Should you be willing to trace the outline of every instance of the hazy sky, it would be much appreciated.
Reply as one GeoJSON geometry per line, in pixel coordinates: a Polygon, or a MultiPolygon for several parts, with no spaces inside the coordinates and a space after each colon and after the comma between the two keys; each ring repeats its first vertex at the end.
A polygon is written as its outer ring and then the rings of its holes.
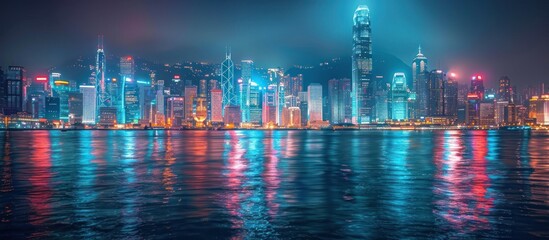
{"type": "Polygon", "coordinates": [[[224,56],[224,45],[231,44],[235,60],[251,58],[260,66],[280,66],[285,67],[295,64],[313,64],[325,59],[350,56],[352,43],[351,37],[353,12],[359,3],[368,4],[372,15],[374,52],[381,51],[394,55],[408,63],[413,59],[420,43],[424,53],[429,58],[431,68],[437,67],[455,72],[464,79],[475,73],[483,73],[491,82],[506,74],[517,84],[548,82],[549,52],[549,1],[543,0],[303,0],[283,0],[273,1],[251,0],[216,1],[201,0],[183,1],[139,1],[68,0],[36,1],[8,1],[2,5],[0,36],[0,65],[22,65],[32,70],[56,65],[80,55],[94,55],[97,34],[104,34],[106,51],[118,54],[131,54],[162,62],[171,63],[186,60],[221,61],[224,56]]]}

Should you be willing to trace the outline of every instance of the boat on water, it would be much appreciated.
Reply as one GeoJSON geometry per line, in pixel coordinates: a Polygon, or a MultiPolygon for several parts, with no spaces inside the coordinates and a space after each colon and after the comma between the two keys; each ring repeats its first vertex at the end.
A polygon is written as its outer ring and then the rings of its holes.
{"type": "Polygon", "coordinates": [[[530,131],[532,128],[529,126],[503,126],[499,127],[499,130],[503,130],[516,131],[530,131]]]}

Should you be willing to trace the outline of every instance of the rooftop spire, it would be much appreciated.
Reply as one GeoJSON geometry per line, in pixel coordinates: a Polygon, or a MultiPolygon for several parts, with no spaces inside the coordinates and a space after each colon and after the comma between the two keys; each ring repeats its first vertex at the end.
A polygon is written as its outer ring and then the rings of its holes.
{"type": "Polygon", "coordinates": [[[226,59],[231,59],[231,54],[232,56],[231,52],[231,50],[230,46],[226,46],[226,59]]]}
{"type": "Polygon", "coordinates": [[[418,55],[419,55],[423,54],[421,52],[421,45],[419,45],[418,50],[418,55]]]}
{"type": "Polygon", "coordinates": [[[103,49],[103,35],[98,35],[98,49],[103,49]]]}

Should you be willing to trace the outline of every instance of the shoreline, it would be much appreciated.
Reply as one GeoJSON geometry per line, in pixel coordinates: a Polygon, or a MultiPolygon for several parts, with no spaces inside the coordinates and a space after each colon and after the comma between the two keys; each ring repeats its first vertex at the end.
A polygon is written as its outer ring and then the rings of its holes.
{"type": "Polygon", "coordinates": [[[4,132],[13,131],[59,131],[63,132],[74,131],[160,131],[227,131],[335,131],[333,132],[340,131],[549,131],[548,129],[534,129],[530,128],[526,129],[512,129],[490,128],[485,129],[465,128],[374,128],[352,129],[284,129],[218,129],[156,129],[153,128],[149,129],[0,129],[0,131],[6,131],[4,132]]]}

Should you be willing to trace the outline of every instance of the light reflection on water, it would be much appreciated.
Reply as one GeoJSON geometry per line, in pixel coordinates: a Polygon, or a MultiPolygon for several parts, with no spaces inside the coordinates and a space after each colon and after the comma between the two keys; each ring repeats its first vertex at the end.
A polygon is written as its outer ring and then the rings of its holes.
{"type": "Polygon", "coordinates": [[[16,131],[0,133],[0,239],[27,238],[149,238],[153,236],[160,238],[224,238],[239,239],[294,238],[502,238],[549,237],[549,168],[548,147],[549,134],[495,131],[344,131],[340,132],[322,131],[183,131],[16,131]]]}

